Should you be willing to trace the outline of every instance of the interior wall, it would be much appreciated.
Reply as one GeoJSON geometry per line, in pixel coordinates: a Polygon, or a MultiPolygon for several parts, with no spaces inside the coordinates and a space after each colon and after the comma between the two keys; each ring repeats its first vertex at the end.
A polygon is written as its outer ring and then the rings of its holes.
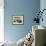
{"type": "MultiPolygon", "coordinates": [[[[46,28],[46,10],[44,10],[42,17],[43,17],[43,21],[44,22],[40,21],[40,25],[45,26],[46,28]]],[[[46,9],[46,0],[41,0],[40,3],[40,10],[43,11],[41,10],[46,9]]]]}
{"type": "Polygon", "coordinates": [[[36,14],[36,12],[38,12],[40,8],[40,0],[7,0],[3,1],[5,2],[4,6],[5,4],[4,9],[4,32],[5,40],[10,41],[17,41],[21,38],[23,38],[30,30],[31,32],[32,26],[32,22],[34,18],[34,17],[38,16],[36,14]],[[15,16],[18,15],[23,15],[24,17],[24,24],[22,25],[13,25],[12,22],[12,17],[14,14],[15,16]]]}
{"type": "Polygon", "coordinates": [[[0,0],[0,42],[3,42],[4,40],[4,0],[0,0]]]}

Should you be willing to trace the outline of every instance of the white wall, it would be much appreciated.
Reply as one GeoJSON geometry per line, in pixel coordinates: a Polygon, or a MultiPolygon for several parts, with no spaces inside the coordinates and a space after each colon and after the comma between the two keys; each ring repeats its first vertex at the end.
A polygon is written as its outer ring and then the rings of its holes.
{"type": "Polygon", "coordinates": [[[4,41],[4,0],[0,0],[0,42],[4,41]]]}

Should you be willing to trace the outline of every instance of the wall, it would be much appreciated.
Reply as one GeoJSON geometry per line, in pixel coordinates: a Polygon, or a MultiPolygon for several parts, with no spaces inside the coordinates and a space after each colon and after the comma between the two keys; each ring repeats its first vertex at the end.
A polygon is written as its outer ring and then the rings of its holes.
{"type": "Polygon", "coordinates": [[[34,18],[35,17],[36,17],[35,11],[36,12],[38,12],[40,8],[40,0],[7,0],[3,1],[5,2],[4,6],[5,4],[4,9],[4,24],[5,28],[4,26],[5,29],[4,30],[5,40],[10,41],[17,41],[21,38],[25,36],[32,28],[32,22],[34,18]],[[12,22],[12,16],[15,15],[23,15],[24,17],[24,25],[13,25],[12,22]]]}
{"type": "Polygon", "coordinates": [[[0,0],[0,42],[4,41],[4,0],[0,0]]]}
{"type": "MultiPolygon", "coordinates": [[[[41,20],[40,25],[41,25],[46,27],[46,19],[45,21],[46,17],[46,10],[43,12],[42,18],[43,16],[43,23],[41,20]]],[[[44,9],[46,9],[46,4],[46,0],[41,0],[40,3],[40,7],[41,11],[44,9]]]]}

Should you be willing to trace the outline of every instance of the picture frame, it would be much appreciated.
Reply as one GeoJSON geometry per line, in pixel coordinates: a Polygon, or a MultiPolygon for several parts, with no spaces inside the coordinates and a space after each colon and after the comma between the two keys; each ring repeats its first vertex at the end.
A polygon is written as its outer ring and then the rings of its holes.
{"type": "Polygon", "coordinates": [[[24,24],[24,17],[22,16],[12,16],[12,21],[13,19],[12,23],[16,25],[20,25],[24,24]]]}

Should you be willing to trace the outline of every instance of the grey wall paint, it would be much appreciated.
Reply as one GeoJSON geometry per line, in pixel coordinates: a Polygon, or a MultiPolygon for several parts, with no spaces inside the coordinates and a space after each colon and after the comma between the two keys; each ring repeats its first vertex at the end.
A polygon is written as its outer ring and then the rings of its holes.
{"type": "Polygon", "coordinates": [[[5,40],[10,41],[17,41],[21,38],[23,37],[31,30],[32,26],[32,19],[33,21],[34,17],[36,17],[36,16],[35,12],[39,11],[40,7],[40,1],[38,0],[7,0],[3,1],[5,2],[4,6],[5,4],[4,11],[4,27],[5,25],[4,29],[5,33],[4,31],[5,39],[5,40]],[[13,25],[12,22],[12,16],[15,15],[23,15],[24,17],[24,25],[13,25]]]}

